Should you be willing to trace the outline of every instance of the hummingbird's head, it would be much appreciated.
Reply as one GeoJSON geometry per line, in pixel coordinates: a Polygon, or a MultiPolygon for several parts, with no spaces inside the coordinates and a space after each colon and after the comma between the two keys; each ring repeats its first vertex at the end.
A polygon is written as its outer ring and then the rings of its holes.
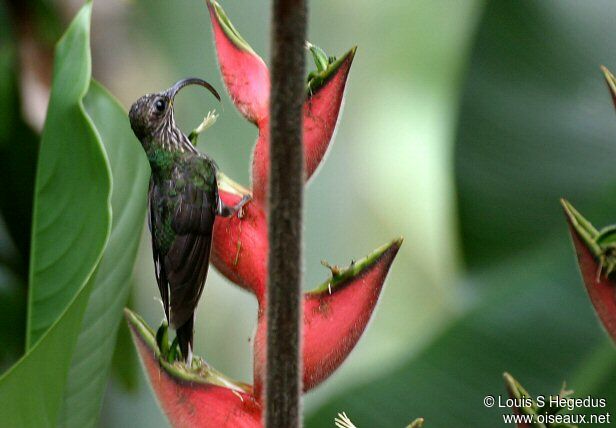
{"type": "Polygon", "coordinates": [[[189,78],[178,81],[170,88],[166,90],[156,93],[147,94],[138,99],[131,107],[129,114],[129,118],[132,130],[140,141],[144,142],[149,136],[154,136],[168,128],[170,129],[175,126],[173,115],[173,104],[176,94],[185,86],[193,84],[202,86],[206,88],[220,101],[220,97],[216,90],[207,82],[201,79],[195,78],[189,78]]]}

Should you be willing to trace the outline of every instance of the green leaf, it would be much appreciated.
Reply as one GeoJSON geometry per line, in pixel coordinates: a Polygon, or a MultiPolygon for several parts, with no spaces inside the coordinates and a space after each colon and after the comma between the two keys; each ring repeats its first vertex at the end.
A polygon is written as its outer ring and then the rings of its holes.
{"type": "Polygon", "coordinates": [[[94,273],[111,229],[110,205],[111,189],[109,166],[99,138],[83,108],[82,101],[90,82],[89,28],[91,4],[87,3],[76,16],[63,37],[57,45],[51,99],[41,145],[36,182],[30,272],[29,328],[27,353],[6,373],[0,378],[0,412],[3,427],[35,427],[56,426],[68,371],[93,283],[94,273]]]}
{"type": "Polygon", "coordinates": [[[87,427],[96,426],[109,373],[118,329],[130,290],[130,279],[145,218],[149,172],[149,166],[139,143],[132,133],[126,113],[116,100],[98,83],[93,81],[83,104],[100,134],[111,165],[113,187],[111,200],[113,219],[111,234],[99,266],[70,369],[60,421],[60,426],[75,427],[87,427]]]}
{"type": "Polygon", "coordinates": [[[30,286],[26,345],[29,350],[59,316],[68,304],[91,277],[100,258],[109,233],[110,211],[109,201],[111,184],[109,168],[97,134],[83,107],[82,100],[86,93],[90,82],[91,65],[89,38],[91,4],[87,3],[78,14],[56,48],[51,96],[39,154],[35,190],[29,282],[30,286]]]}
{"type": "Polygon", "coordinates": [[[0,379],[0,414],[2,426],[26,428],[52,427],[56,425],[64,387],[73,349],[80,330],[82,318],[87,304],[90,291],[90,282],[78,292],[78,293],[63,313],[34,346],[6,373],[0,379]]]}
{"type": "MultiPolygon", "coordinates": [[[[455,162],[460,223],[466,260],[471,267],[485,266],[537,244],[557,233],[562,233],[558,199],[563,196],[577,206],[604,206],[607,212],[616,210],[616,200],[607,198],[605,191],[616,184],[613,161],[616,156],[614,107],[599,64],[616,69],[614,50],[616,39],[612,18],[616,13],[616,2],[535,1],[526,0],[513,3],[504,1],[486,2],[486,8],[469,64],[458,121],[455,162]]],[[[588,213],[585,208],[585,214],[601,223],[597,210],[588,213]]]]}
{"type": "MultiPolygon", "coordinates": [[[[133,343],[130,331],[126,323],[120,321],[116,342],[114,346],[114,353],[112,359],[112,378],[126,391],[132,392],[136,391],[138,384],[140,371],[139,364],[138,355],[133,343]]],[[[132,292],[130,293],[125,308],[134,308],[135,290],[132,283],[130,288],[132,292]]]]}
{"type": "MultiPolygon", "coordinates": [[[[121,322],[117,335],[117,339],[114,348],[114,353],[112,359],[112,377],[125,391],[134,392],[137,390],[140,372],[138,357],[127,324],[121,322]]],[[[127,307],[131,307],[131,296],[129,300],[127,307]]]]}

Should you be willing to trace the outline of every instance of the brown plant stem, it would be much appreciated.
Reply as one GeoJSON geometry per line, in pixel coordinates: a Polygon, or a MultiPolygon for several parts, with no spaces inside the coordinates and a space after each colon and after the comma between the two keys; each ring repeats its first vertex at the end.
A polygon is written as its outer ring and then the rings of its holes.
{"type": "Polygon", "coordinates": [[[269,242],[267,302],[267,345],[265,403],[265,424],[266,428],[283,427],[295,428],[301,426],[301,408],[300,404],[301,384],[301,325],[302,217],[304,169],[302,141],[302,106],[305,94],[305,56],[304,47],[307,23],[307,0],[273,0],[271,45],[272,59],[270,107],[270,154],[268,236],[269,242]]]}

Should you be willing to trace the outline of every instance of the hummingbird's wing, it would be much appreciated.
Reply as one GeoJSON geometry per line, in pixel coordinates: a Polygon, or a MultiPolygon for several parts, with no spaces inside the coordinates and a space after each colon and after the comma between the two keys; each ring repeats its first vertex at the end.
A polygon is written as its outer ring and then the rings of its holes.
{"type": "Polygon", "coordinates": [[[201,295],[208,271],[213,228],[217,203],[217,193],[214,188],[205,188],[189,183],[183,192],[179,194],[180,199],[171,226],[177,235],[165,257],[165,262],[170,286],[171,308],[171,321],[173,325],[180,326],[186,322],[193,314],[201,295]]]}
{"type": "Polygon", "coordinates": [[[148,223],[151,235],[151,239],[153,258],[155,269],[155,274],[165,313],[167,319],[169,322],[169,286],[167,276],[165,271],[164,256],[163,252],[167,251],[163,244],[164,239],[161,236],[163,232],[163,216],[162,210],[164,205],[158,202],[158,197],[162,192],[154,182],[153,180],[150,180],[150,184],[148,196],[148,223]]]}
{"type": "Polygon", "coordinates": [[[155,194],[151,200],[161,201],[158,207],[149,210],[154,213],[150,220],[156,224],[153,235],[154,260],[157,267],[157,280],[165,308],[170,324],[176,328],[181,326],[191,318],[201,295],[208,271],[213,227],[218,199],[215,183],[212,187],[205,180],[195,180],[191,177],[172,180],[153,187],[155,194]],[[180,182],[185,184],[178,186],[180,182]]]}

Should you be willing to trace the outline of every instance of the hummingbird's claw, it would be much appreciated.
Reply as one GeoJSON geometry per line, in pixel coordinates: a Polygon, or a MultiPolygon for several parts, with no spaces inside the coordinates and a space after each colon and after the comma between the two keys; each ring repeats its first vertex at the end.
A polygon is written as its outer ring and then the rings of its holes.
{"type": "Polygon", "coordinates": [[[238,218],[241,219],[244,217],[244,207],[252,198],[251,196],[247,194],[248,195],[244,195],[242,199],[238,204],[237,208],[238,218]]]}
{"type": "Polygon", "coordinates": [[[243,214],[242,209],[247,202],[251,200],[251,195],[244,195],[240,202],[233,206],[229,206],[224,203],[219,196],[219,201],[218,205],[217,214],[226,217],[230,217],[237,213],[239,218],[242,218],[243,214]]]}

